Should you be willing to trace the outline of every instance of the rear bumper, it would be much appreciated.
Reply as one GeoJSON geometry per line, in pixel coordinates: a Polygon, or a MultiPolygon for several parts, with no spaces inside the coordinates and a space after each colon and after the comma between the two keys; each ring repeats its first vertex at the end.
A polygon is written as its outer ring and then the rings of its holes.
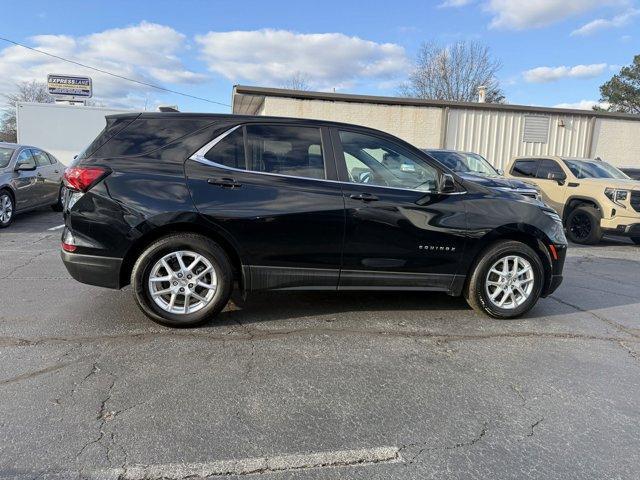
{"type": "Polygon", "coordinates": [[[120,271],[122,263],[122,259],[118,258],[105,257],[72,253],[64,251],[61,251],[62,260],[67,270],[72,277],[79,282],[102,287],[116,289],[120,289],[120,271]]]}

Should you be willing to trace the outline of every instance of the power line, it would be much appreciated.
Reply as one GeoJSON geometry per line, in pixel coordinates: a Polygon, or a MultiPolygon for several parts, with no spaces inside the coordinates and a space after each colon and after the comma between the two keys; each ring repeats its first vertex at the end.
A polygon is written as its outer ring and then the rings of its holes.
{"type": "Polygon", "coordinates": [[[44,55],[55,58],[59,60],[73,64],[108,75],[121,79],[149,87],[166,92],[183,96],[227,107],[231,107],[231,105],[192,95],[166,88],[161,86],[130,78],[117,74],[73,60],[69,59],[34,48],[0,36],[0,40],[1,40],[44,55]]]}

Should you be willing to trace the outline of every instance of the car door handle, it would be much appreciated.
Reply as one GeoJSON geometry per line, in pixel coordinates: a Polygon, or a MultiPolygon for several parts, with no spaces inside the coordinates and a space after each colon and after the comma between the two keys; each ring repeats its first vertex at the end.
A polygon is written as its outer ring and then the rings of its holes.
{"type": "Polygon", "coordinates": [[[242,184],[236,181],[234,178],[225,177],[223,178],[210,178],[207,180],[208,184],[213,185],[219,186],[225,188],[238,188],[242,186],[242,184]]]}
{"type": "Polygon", "coordinates": [[[350,199],[361,200],[366,202],[371,201],[375,201],[379,200],[377,196],[367,193],[362,193],[360,194],[354,194],[350,195],[350,199]]]}

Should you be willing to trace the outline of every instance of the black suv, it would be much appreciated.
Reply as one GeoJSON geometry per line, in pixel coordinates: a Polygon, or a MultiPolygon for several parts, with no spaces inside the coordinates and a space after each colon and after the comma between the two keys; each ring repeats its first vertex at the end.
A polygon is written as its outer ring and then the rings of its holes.
{"type": "Polygon", "coordinates": [[[191,326],[208,320],[223,309],[236,282],[242,293],[261,290],[399,290],[442,291],[455,296],[463,294],[472,307],[498,318],[518,317],[559,286],[567,245],[559,215],[536,200],[464,180],[412,145],[382,132],[353,125],[298,119],[202,114],[148,113],[107,116],[107,126],[65,172],[65,227],[62,238],[62,257],[70,274],[81,282],[117,289],[131,283],[138,305],[153,321],[172,326],[191,326]]]}

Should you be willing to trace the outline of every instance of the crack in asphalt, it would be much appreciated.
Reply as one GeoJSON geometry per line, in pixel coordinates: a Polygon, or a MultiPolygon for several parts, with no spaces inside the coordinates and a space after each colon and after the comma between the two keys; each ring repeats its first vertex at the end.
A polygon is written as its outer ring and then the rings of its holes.
{"type": "Polygon", "coordinates": [[[13,383],[22,381],[34,378],[38,376],[57,371],[66,367],[72,364],[74,362],[64,362],[62,363],[57,363],[37,370],[25,373],[0,381],[0,385],[7,385],[13,383]]]}
{"type": "MultiPolygon", "coordinates": [[[[633,339],[611,336],[583,334],[566,332],[535,332],[531,331],[517,332],[504,332],[481,334],[449,334],[419,331],[403,331],[364,329],[314,327],[298,329],[268,330],[252,329],[244,334],[213,334],[201,332],[149,332],[133,334],[86,336],[61,336],[26,338],[6,336],[0,338],[0,347],[29,347],[47,345],[70,344],[80,343],[85,345],[97,343],[112,342],[142,342],[160,338],[213,341],[218,342],[248,341],[278,339],[296,335],[348,335],[379,336],[393,338],[427,338],[449,342],[470,341],[476,341],[507,338],[543,338],[569,340],[588,340],[614,342],[626,341],[636,342],[640,341],[640,336],[631,332],[627,332],[624,327],[613,322],[611,326],[618,325],[621,332],[633,335],[633,339]]],[[[599,318],[608,324],[608,320],[599,318]]],[[[580,311],[586,311],[573,307],[580,311]]]]}
{"type": "Polygon", "coordinates": [[[0,280],[9,279],[13,274],[19,270],[28,266],[34,261],[46,253],[48,252],[44,251],[43,251],[33,256],[30,256],[27,261],[21,264],[14,267],[7,273],[2,277],[0,277],[0,280]]]}
{"type": "Polygon", "coordinates": [[[529,437],[532,437],[534,434],[534,430],[538,425],[544,421],[544,417],[541,418],[530,426],[530,432],[525,436],[529,437]]]}
{"type": "Polygon", "coordinates": [[[619,323],[604,317],[590,310],[588,310],[577,305],[569,302],[554,295],[549,295],[549,297],[559,303],[572,308],[579,312],[586,313],[590,315],[604,323],[623,333],[630,335],[636,338],[640,338],[640,335],[627,327],[619,323]]]}
{"type": "Polygon", "coordinates": [[[411,458],[407,463],[408,464],[416,463],[417,459],[425,452],[432,451],[451,450],[473,446],[481,440],[488,433],[488,424],[486,421],[481,428],[480,432],[470,439],[465,441],[458,442],[454,444],[450,445],[433,446],[429,447],[429,442],[421,442],[405,444],[400,447],[398,451],[399,453],[410,448],[421,447],[411,458]]]}
{"type": "MultiPolygon", "coordinates": [[[[105,373],[111,377],[104,397],[101,401],[99,410],[96,419],[98,422],[98,433],[97,437],[87,442],[80,448],[76,454],[76,459],[79,460],[82,454],[92,445],[99,445],[107,433],[105,430],[107,421],[113,418],[115,412],[107,411],[107,402],[111,399],[112,391],[116,381],[117,377],[110,373],[105,373]]],[[[107,442],[107,445],[101,446],[104,447],[106,459],[109,465],[111,465],[111,451],[110,442],[107,442]]],[[[95,362],[92,370],[85,378],[85,380],[101,371],[95,362]]]]}

